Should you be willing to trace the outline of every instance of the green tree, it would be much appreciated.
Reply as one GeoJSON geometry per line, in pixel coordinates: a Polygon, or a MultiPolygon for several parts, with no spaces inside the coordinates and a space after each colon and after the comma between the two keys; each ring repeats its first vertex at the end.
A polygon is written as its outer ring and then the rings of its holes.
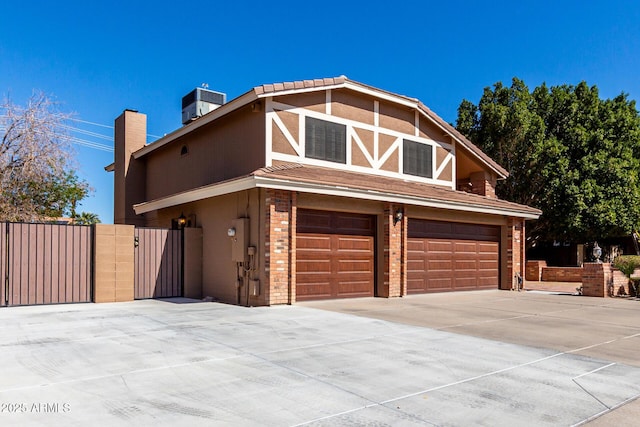
{"type": "Polygon", "coordinates": [[[0,220],[11,221],[44,221],[48,219],[66,216],[75,217],[77,203],[89,194],[90,190],[88,184],[78,178],[72,167],[73,152],[71,148],[69,136],[63,123],[70,117],[57,111],[57,104],[42,93],[35,93],[24,107],[16,105],[9,100],[0,105],[0,220]]]}
{"type": "Polygon", "coordinates": [[[101,223],[101,222],[97,214],[93,213],[85,212],[81,212],[81,213],[73,216],[74,224],[81,225],[89,225],[101,223]]]}
{"type": "Polygon", "coordinates": [[[576,86],[566,85],[548,87],[544,84],[530,91],[523,81],[513,78],[510,88],[499,83],[485,89],[478,105],[464,99],[458,109],[457,129],[509,171],[510,177],[497,185],[497,195],[504,199],[537,207],[544,212],[539,220],[531,223],[528,232],[530,245],[538,241],[554,240],[583,242],[629,234],[640,227],[640,117],[633,101],[623,94],[611,99],[601,100],[597,87],[582,82],[576,86]]]}

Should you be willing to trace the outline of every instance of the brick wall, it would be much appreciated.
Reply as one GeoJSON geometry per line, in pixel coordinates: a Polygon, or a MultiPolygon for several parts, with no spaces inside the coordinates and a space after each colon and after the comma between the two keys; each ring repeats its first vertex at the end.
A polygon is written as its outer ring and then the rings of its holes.
{"type": "Polygon", "coordinates": [[[265,273],[267,281],[264,287],[265,293],[265,301],[266,305],[295,303],[295,285],[291,280],[295,273],[295,226],[292,222],[291,209],[295,201],[295,195],[288,191],[283,190],[265,189],[265,205],[266,209],[265,222],[265,273]]]}
{"type": "Polygon", "coordinates": [[[541,280],[544,281],[569,282],[581,282],[583,274],[583,267],[542,267],[541,280]]]}
{"type": "Polygon", "coordinates": [[[583,266],[582,289],[583,287],[582,294],[586,296],[599,297],[609,297],[609,286],[613,284],[612,277],[611,263],[585,263],[583,266]]]}
{"type": "Polygon", "coordinates": [[[542,280],[542,269],[547,266],[546,261],[538,260],[533,260],[529,261],[526,261],[525,278],[528,281],[538,281],[542,280]]]}
{"type": "Polygon", "coordinates": [[[628,295],[632,292],[629,288],[628,278],[620,271],[612,268],[612,284],[613,286],[612,290],[614,295],[628,295]]]}
{"type": "Polygon", "coordinates": [[[457,190],[493,198],[497,198],[495,191],[495,188],[497,180],[487,172],[475,172],[470,175],[469,178],[458,180],[457,185],[457,190]]]}

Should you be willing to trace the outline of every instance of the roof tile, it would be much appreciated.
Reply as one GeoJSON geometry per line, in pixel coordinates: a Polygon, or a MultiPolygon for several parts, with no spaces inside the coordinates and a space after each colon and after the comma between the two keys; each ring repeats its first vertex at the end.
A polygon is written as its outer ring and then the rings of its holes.
{"type": "Polygon", "coordinates": [[[541,211],[531,207],[502,200],[454,190],[446,187],[388,177],[374,175],[285,162],[274,162],[274,166],[257,170],[252,174],[258,176],[265,176],[278,179],[285,179],[293,181],[329,185],[375,192],[382,192],[405,196],[415,197],[445,202],[449,202],[485,208],[493,208],[509,210],[536,215],[540,215],[541,211]]]}

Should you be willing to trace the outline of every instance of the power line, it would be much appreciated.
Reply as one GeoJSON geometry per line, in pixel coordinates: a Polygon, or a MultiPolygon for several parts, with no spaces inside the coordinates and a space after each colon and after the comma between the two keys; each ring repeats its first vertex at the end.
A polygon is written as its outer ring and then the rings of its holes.
{"type": "Polygon", "coordinates": [[[86,147],[109,152],[114,152],[114,148],[109,146],[82,139],[73,137],[74,138],[70,138],[70,142],[74,144],[84,146],[86,147]]]}
{"type": "Polygon", "coordinates": [[[105,125],[97,123],[87,121],[79,119],[72,118],[68,118],[68,120],[87,124],[102,127],[111,129],[115,128],[113,126],[105,125]]]}
{"type": "Polygon", "coordinates": [[[108,141],[113,142],[113,138],[109,136],[94,132],[70,126],[64,125],[62,125],[62,127],[71,131],[71,132],[78,133],[97,138],[106,140],[108,141]]]}

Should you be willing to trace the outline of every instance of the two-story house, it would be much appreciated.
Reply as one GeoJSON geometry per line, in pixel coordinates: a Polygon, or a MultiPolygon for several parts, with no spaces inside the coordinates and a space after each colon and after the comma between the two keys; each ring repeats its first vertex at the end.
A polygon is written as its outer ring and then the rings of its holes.
{"type": "Polygon", "coordinates": [[[248,305],[280,304],[313,299],[375,296],[390,297],[429,292],[512,288],[516,274],[524,275],[524,246],[525,220],[539,218],[540,210],[498,199],[494,190],[497,181],[508,177],[505,170],[418,100],[379,89],[343,77],[262,85],[224,104],[149,145],[145,145],[146,116],[127,109],[116,121],[116,159],[110,169],[115,172],[115,222],[146,226],[169,227],[182,217],[188,227],[202,228],[202,294],[230,303],[248,305]]]}

